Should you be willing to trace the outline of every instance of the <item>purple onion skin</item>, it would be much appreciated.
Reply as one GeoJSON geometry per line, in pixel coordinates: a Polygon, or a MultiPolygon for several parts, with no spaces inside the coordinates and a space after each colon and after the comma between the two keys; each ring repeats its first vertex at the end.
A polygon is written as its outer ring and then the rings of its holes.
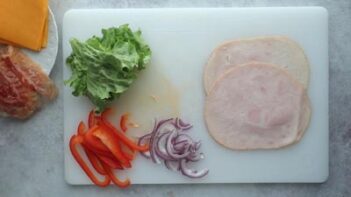
{"type": "Polygon", "coordinates": [[[201,141],[197,141],[199,142],[195,142],[195,149],[196,151],[200,149],[201,145],[201,141]]]}
{"type": "Polygon", "coordinates": [[[167,132],[162,134],[161,135],[160,137],[156,139],[155,144],[156,142],[155,150],[155,154],[156,152],[157,156],[164,160],[170,160],[175,161],[175,159],[174,159],[168,155],[166,149],[165,152],[161,151],[161,147],[160,143],[163,138],[165,138],[166,141],[168,137],[171,133],[172,132],[167,132]]]}
{"type": "Polygon", "coordinates": [[[186,159],[192,162],[196,162],[204,158],[203,153],[193,153],[195,154],[190,154],[186,159]]]}
{"type": "Polygon", "coordinates": [[[178,134],[175,138],[174,138],[176,142],[182,141],[185,140],[189,142],[189,143],[193,143],[193,141],[191,137],[187,134],[183,133],[178,134]]]}
{"type": "Polygon", "coordinates": [[[187,124],[183,122],[180,118],[176,118],[174,121],[173,123],[172,121],[173,126],[180,130],[181,130],[185,131],[190,129],[191,127],[192,129],[192,125],[191,124],[187,124]]]}
{"type": "Polygon", "coordinates": [[[205,176],[209,173],[209,169],[206,168],[199,171],[192,170],[187,167],[186,164],[187,163],[186,159],[182,159],[180,162],[180,166],[182,174],[188,177],[193,178],[200,178],[205,176]]]}
{"type": "MultiPolygon", "coordinates": [[[[150,138],[151,134],[147,134],[139,138],[138,143],[139,146],[144,145],[143,142],[145,140],[148,138],[150,138]]],[[[140,152],[142,156],[143,156],[148,159],[151,157],[150,154],[150,152],[148,151],[146,152],[140,152]]]]}
{"type": "Polygon", "coordinates": [[[150,148],[149,152],[140,153],[145,157],[149,159],[151,158],[153,162],[159,164],[163,160],[164,164],[169,170],[176,171],[180,171],[184,175],[191,178],[200,178],[205,176],[210,172],[206,168],[199,171],[190,169],[186,166],[188,162],[196,162],[204,158],[204,154],[197,151],[200,149],[201,143],[200,141],[195,142],[191,137],[183,132],[192,128],[192,125],[184,122],[179,118],[169,118],[171,119],[166,119],[159,122],[155,121],[154,127],[151,133],[143,136],[139,139],[138,144],[142,145],[144,141],[149,139],[149,144],[150,148]],[[161,127],[168,123],[172,125],[176,130],[168,131],[162,130],[161,127]]]}
{"type": "Polygon", "coordinates": [[[174,146],[174,150],[178,152],[184,151],[186,145],[190,144],[189,143],[185,141],[182,142],[173,144],[175,145],[172,146],[174,146]]]}
{"type": "Polygon", "coordinates": [[[190,153],[190,151],[183,150],[185,151],[180,153],[181,154],[177,154],[173,153],[176,151],[173,148],[173,144],[171,142],[172,138],[177,134],[177,131],[174,131],[168,136],[166,144],[166,149],[169,156],[174,159],[181,159],[187,157],[190,153]]]}
{"type": "Polygon", "coordinates": [[[160,163],[160,161],[158,157],[155,152],[155,138],[156,138],[159,131],[159,128],[164,124],[168,122],[173,120],[173,118],[168,119],[160,121],[157,125],[157,121],[155,119],[155,124],[153,132],[151,134],[150,143],[149,143],[151,147],[150,147],[149,151],[150,151],[151,160],[152,159],[154,163],[160,163]]]}

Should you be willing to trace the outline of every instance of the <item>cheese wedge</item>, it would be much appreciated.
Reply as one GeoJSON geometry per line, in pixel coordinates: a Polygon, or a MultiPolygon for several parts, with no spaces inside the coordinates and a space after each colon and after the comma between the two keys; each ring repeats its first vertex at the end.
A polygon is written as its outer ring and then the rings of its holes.
{"type": "Polygon", "coordinates": [[[43,47],[46,46],[47,40],[47,35],[48,5],[48,0],[12,0],[10,1],[0,0],[0,42],[7,44],[12,44],[23,47],[38,51],[43,47]]]}

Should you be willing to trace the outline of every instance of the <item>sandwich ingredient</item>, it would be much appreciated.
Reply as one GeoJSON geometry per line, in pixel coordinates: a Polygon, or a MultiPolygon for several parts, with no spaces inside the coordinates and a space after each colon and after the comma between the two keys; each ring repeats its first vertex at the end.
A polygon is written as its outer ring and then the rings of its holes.
{"type": "Polygon", "coordinates": [[[125,130],[122,132],[110,123],[108,116],[112,113],[112,109],[107,109],[100,115],[96,115],[92,110],[89,114],[88,119],[88,129],[83,122],[80,122],[77,129],[77,134],[73,135],[70,140],[70,149],[73,156],[77,162],[93,183],[101,187],[107,186],[111,181],[116,185],[122,188],[128,187],[131,184],[129,179],[122,181],[116,176],[114,170],[121,170],[132,167],[132,162],[137,151],[149,151],[148,145],[140,146],[127,137],[125,133],[127,130],[126,123],[126,119],[120,121],[125,130]],[[99,180],[83,159],[77,149],[77,145],[81,145],[85,153],[96,172],[103,176],[104,180],[99,180]]]}
{"type": "Polygon", "coordinates": [[[152,132],[140,138],[138,144],[141,145],[145,144],[149,144],[150,147],[149,152],[143,152],[142,155],[147,158],[152,160],[155,164],[160,164],[162,160],[167,168],[174,171],[180,171],[184,175],[191,178],[200,178],[205,176],[210,172],[207,168],[200,170],[193,170],[188,167],[188,162],[197,162],[204,158],[204,154],[199,152],[201,141],[194,141],[187,133],[192,127],[192,125],[186,123],[179,118],[171,118],[169,119],[162,120],[160,121],[156,121],[152,132]]]}
{"type": "Polygon", "coordinates": [[[286,37],[280,36],[271,36],[267,37],[262,37],[247,39],[243,39],[225,42],[214,49],[206,65],[204,73],[204,83],[206,92],[208,95],[216,80],[229,69],[237,66],[251,62],[261,62],[274,64],[286,70],[306,88],[308,87],[309,77],[309,64],[302,48],[294,41],[286,37]]]}
{"type": "Polygon", "coordinates": [[[96,107],[96,111],[101,112],[112,101],[126,91],[135,80],[139,72],[146,68],[146,64],[150,61],[151,55],[151,51],[149,47],[142,38],[140,30],[133,32],[127,25],[123,25],[117,28],[102,29],[102,37],[94,36],[83,42],[73,38],[70,42],[72,49],[72,53],[67,59],[67,63],[72,71],[72,76],[64,82],[73,89],[72,95],[76,96],[87,96],[96,107]]]}
{"type": "Polygon", "coordinates": [[[10,1],[0,1],[0,43],[13,45],[26,48],[37,51],[40,51],[41,49],[46,47],[48,38],[48,0],[12,0],[10,1]]]}
{"type": "Polygon", "coordinates": [[[210,134],[218,143],[228,148],[236,150],[269,149],[283,147],[299,141],[308,125],[311,111],[307,94],[302,84],[297,81],[284,70],[274,65],[261,63],[249,63],[245,65],[235,67],[229,70],[218,79],[206,98],[205,105],[205,120],[210,134]]]}
{"type": "Polygon", "coordinates": [[[39,65],[34,62],[27,56],[17,48],[10,46],[4,46],[0,48],[0,114],[7,116],[23,119],[30,117],[35,111],[39,109],[46,100],[53,100],[57,95],[57,88],[53,82],[44,72],[39,65]]]}

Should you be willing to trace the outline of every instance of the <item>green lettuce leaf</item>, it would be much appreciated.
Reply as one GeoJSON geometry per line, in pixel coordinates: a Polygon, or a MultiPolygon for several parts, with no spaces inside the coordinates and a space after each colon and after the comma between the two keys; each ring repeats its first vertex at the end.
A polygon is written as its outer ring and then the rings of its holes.
{"type": "Polygon", "coordinates": [[[133,32],[126,24],[117,28],[113,27],[108,29],[102,29],[102,37],[93,36],[84,42],[82,42],[74,38],[70,40],[72,52],[66,61],[72,72],[71,77],[64,82],[73,89],[72,94],[75,96],[87,96],[96,107],[96,111],[100,112],[113,100],[118,97],[129,88],[136,78],[139,72],[146,67],[150,60],[151,56],[151,51],[149,47],[142,38],[140,30],[133,32]]]}

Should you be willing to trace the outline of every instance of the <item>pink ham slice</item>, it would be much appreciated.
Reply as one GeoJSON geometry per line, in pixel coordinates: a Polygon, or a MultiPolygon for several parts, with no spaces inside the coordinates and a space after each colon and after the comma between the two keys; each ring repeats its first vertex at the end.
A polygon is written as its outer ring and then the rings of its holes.
{"type": "Polygon", "coordinates": [[[309,64],[302,48],[294,41],[286,37],[280,36],[270,36],[268,37],[261,37],[246,39],[242,39],[225,42],[214,49],[206,65],[204,73],[204,84],[206,93],[210,93],[209,92],[217,78],[229,69],[239,65],[251,62],[263,62],[273,64],[285,69],[306,88],[308,87],[309,77],[309,64]]]}
{"type": "Polygon", "coordinates": [[[300,140],[309,123],[310,115],[311,111],[308,97],[304,87],[284,70],[274,65],[262,63],[249,63],[245,65],[235,67],[229,70],[218,79],[206,99],[205,106],[205,119],[210,134],[217,142],[228,148],[236,150],[272,149],[283,147],[291,144],[300,140]]]}

